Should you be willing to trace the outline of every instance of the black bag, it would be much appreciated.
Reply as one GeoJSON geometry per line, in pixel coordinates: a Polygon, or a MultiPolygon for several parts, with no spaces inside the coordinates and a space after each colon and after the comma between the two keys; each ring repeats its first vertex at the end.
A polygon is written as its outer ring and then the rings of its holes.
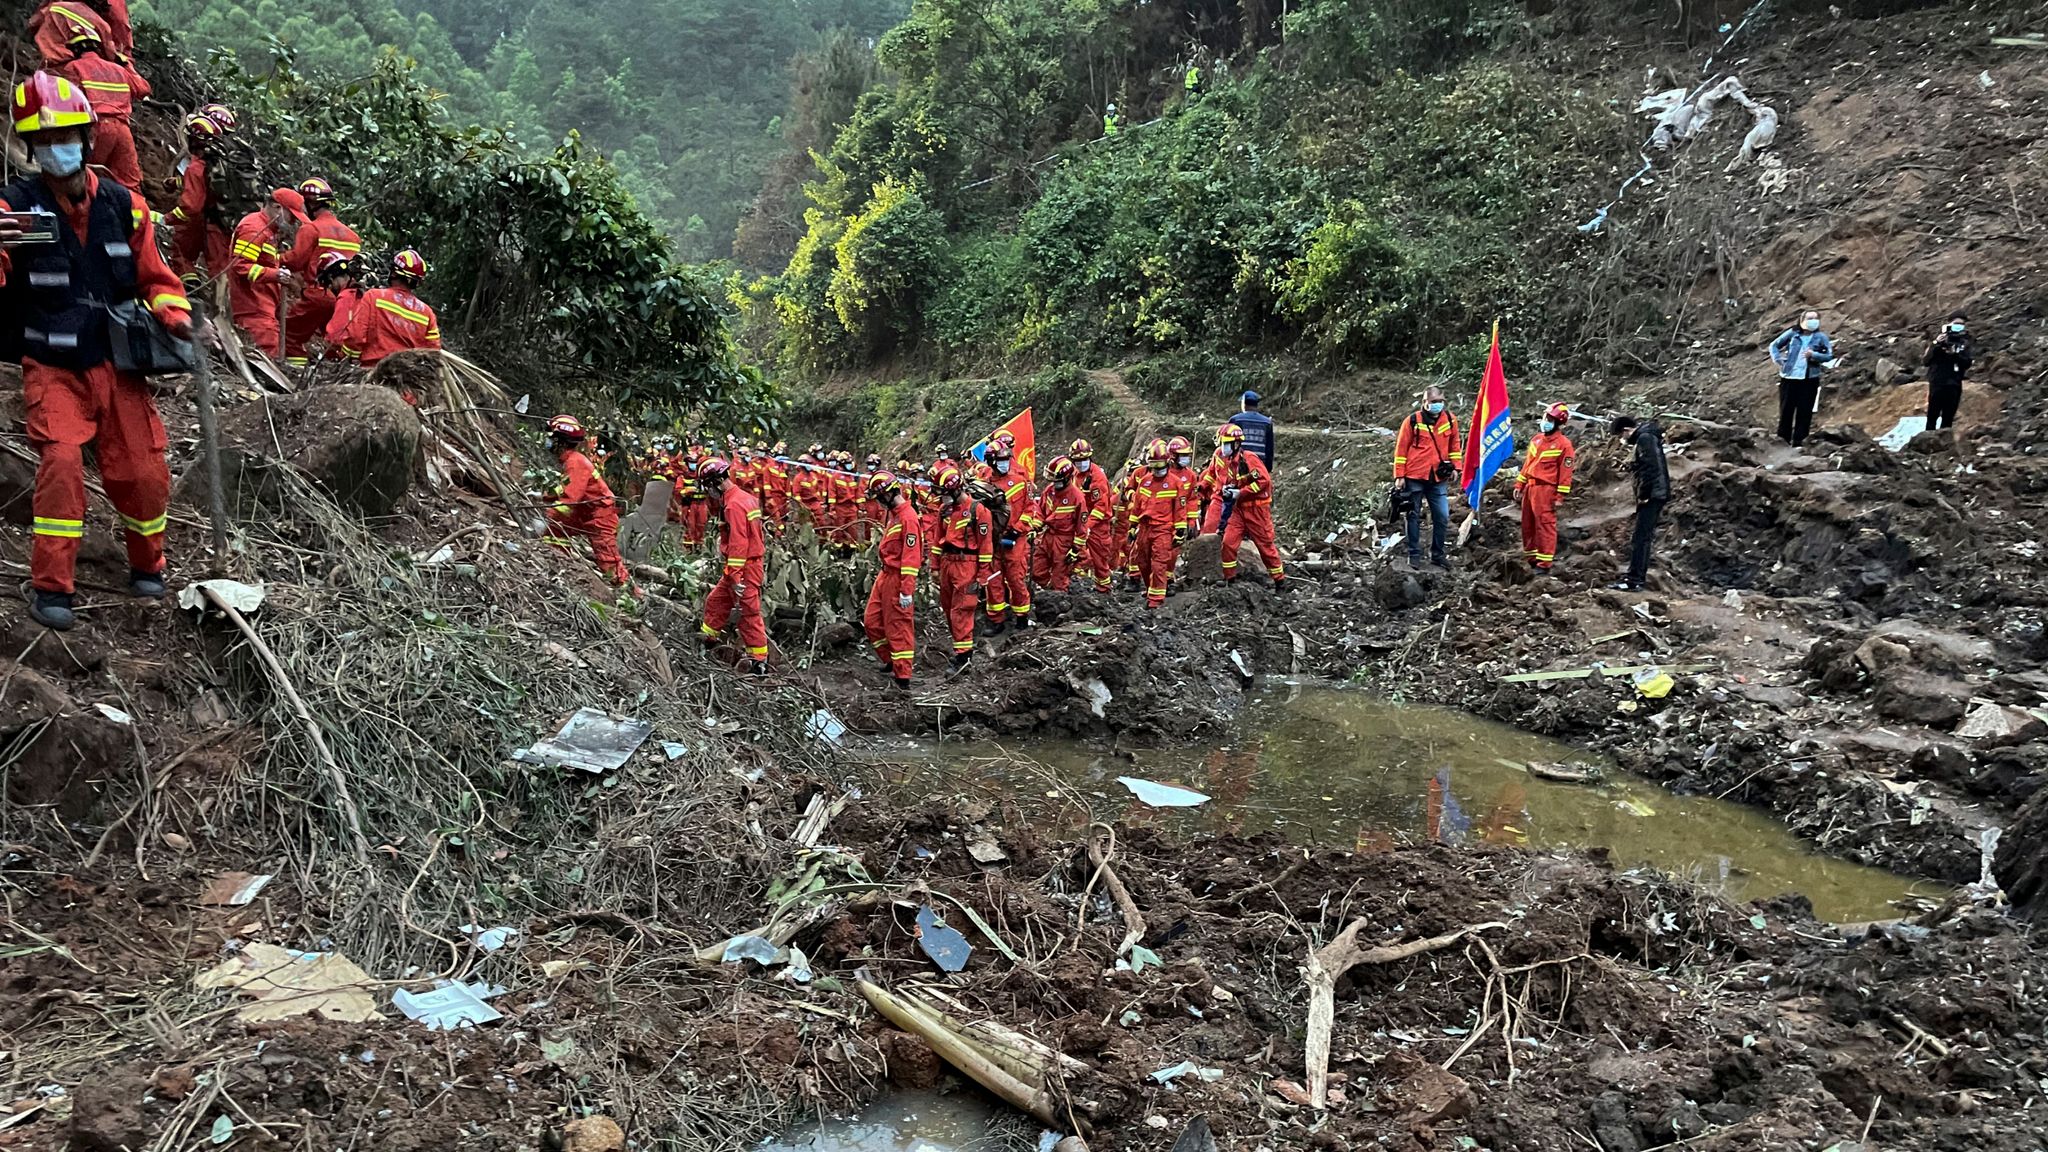
{"type": "Polygon", "coordinates": [[[190,373],[196,369],[196,356],[192,342],[173,337],[157,317],[137,301],[128,301],[108,308],[109,339],[116,368],[121,371],[138,373],[145,376],[190,373]]]}
{"type": "Polygon", "coordinates": [[[1404,481],[1396,481],[1389,492],[1389,504],[1390,518],[1394,521],[1404,521],[1414,508],[1415,495],[1404,481]]]}

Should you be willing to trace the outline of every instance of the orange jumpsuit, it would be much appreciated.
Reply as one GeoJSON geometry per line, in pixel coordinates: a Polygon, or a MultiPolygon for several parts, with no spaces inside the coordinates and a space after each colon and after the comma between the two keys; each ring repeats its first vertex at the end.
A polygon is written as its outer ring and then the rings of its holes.
{"type": "MultiPolygon", "coordinates": [[[[83,449],[93,447],[106,492],[124,525],[129,566],[137,572],[158,573],[165,569],[163,542],[171,480],[164,457],[168,438],[146,379],[118,371],[104,342],[103,319],[93,316],[75,344],[63,347],[30,339],[21,359],[27,433],[39,456],[33,500],[32,584],[37,590],[74,593],[74,569],[87,509],[83,449]]],[[[81,251],[105,251],[108,245],[127,244],[132,260],[133,294],[168,325],[189,320],[189,306],[176,276],[161,258],[147,204],[127,190],[87,171],[85,198],[72,204],[32,177],[0,191],[6,209],[25,211],[38,204],[57,212],[81,251]]],[[[57,245],[20,246],[0,253],[0,284],[25,282],[32,273],[63,274],[68,262],[73,293],[82,289],[86,257],[67,260],[57,245]]]]}
{"type": "Polygon", "coordinates": [[[827,478],[812,465],[800,461],[792,466],[794,470],[790,484],[790,496],[795,503],[803,508],[815,533],[822,539],[826,529],[827,478]]]}
{"type": "Polygon", "coordinates": [[[70,41],[77,32],[91,30],[117,61],[129,61],[133,54],[133,36],[126,0],[109,0],[107,16],[103,17],[83,0],[56,0],[43,7],[30,18],[28,30],[45,62],[52,66],[71,57],[70,41]]]}
{"type": "Polygon", "coordinates": [[[1134,582],[1138,579],[1135,543],[1125,531],[1132,521],[1137,486],[1142,469],[1130,468],[1115,484],[1112,497],[1112,530],[1113,546],[1112,567],[1114,571],[1122,572],[1134,582]]]}
{"type": "Polygon", "coordinates": [[[549,533],[558,538],[582,537],[588,540],[599,569],[616,584],[623,586],[630,582],[630,574],[617,548],[619,521],[614,495],[589,458],[579,451],[571,449],[561,452],[560,460],[566,476],[557,502],[549,513],[549,533]]]}
{"type": "Polygon", "coordinates": [[[685,485],[688,495],[682,509],[681,522],[685,547],[694,548],[703,542],[709,522],[709,497],[700,482],[701,468],[713,457],[705,454],[692,461],[686,461],[678,483],[685,485]]]}
{"type": "Polygon", "coordinates": [[[790,466],[781,459],[771,456],[764,459],[762,463],[764,510],[767,521],[778,535],[782,532],[789,519],[790,466]]]}
{"type": "Polygon", "coordinates": [[[1085,574],[1092,574],[1098,591],[1109,592],[1116,535],[1113,517],[1110,479],[1099,464],[1090,461],[1080,467],[1084,470],[1079,478],[1087,499],[1089,508],[1085,550],[1081,570],[1085,574]]]}
{"type": "Polygon", "coordinates": [[[1002,492],[1006,500],[1007,512],[1004,522],[996,524],[996,571],[991,582],[987,613],[992,623],[1001,624],[1011,615],[1021,624],[1027,622],[1032,608],[1030,534],[1041,526],[1028,478],[1013,466],[1013,472],[1007,476],[991,473],[991,480],[1002,492]]]}
{"type": "Polygon", "coordinates": [[[1163,604],[1178,557],[1179,545],[1175,538],[1176,532],[1186,532],[1194,503],[1192,473],[1175,467],[1162,475],[1146,468],[1139,479],[1132,502],[1131,523],[1137,533],[1134,556],[1137,573],[1145,585],[1147,607],[1156,608],[1163,604]]]}
{"type": "Polygon", "coordinates": [[[1076,547],[1088,526],[1089,502],[1077,481],[1070,481],[1065,487],[1041,493],[1042,534],[1037,542],[1032,565],[1032,579],[1042,587],[1063,592],[1069,590],[1074,564],[1068,561],[1069,552],[1076,547]]]}
{"type": "Polygon", "coordinates": [[[334,296],[333,308],[323,333],[327,346],[326,359],[346,359],[344,347],[349,329],[354,321],[354,315],[362,300],[364,293],[360,287],[351,287],[334,296]]]}
{"type": "Polygon", "coordinates": [[[368,369],[395,352],[441,348],[441,334],[433,309],[405,288],[392,286],[372,289],[364,293],[354,309],[348,331],[342,343],[344,355],[368,369]]]}
{"type": "Polygon", "coordinates": [[[864,629],[870,644],[878,657],[889,664],[898,682],[908,682],[913,675],[916,656],[913,608],[902,605],[902,599],[915,595],[924,550],[917,519],[907,499],[899,499],[894,507],[886,510],[887,521],[879,541],[881,568],[872,587],[864,615],[864,629]]]}
{"type": "Polygon", "coordinates": [[[118,63],[95,52],[86,52],[55,66],[54,71],[82,87],[94,110],[91,163],[105,167],[114,180],[141,196],[143,175],[130,124],[134,101],[150,97],[152,91],[146,80],[127,64],[118,63]]]}
{"type": "Polygon", "coordinates": [[[1575,463],[1575,449],[1570,439],[1562,430],[1539,434],[1531,440],[1527,457],[1514,486],[1521,502],[1521,531],[1527,560],[1540,571],[1553,567],[1558,540],[1557,507],[1570,491],[1575,463]]]}
{"type": "Polygon", "coordinates": [[[856,476],[835,470],[827,475],[829,497],[827,511],[830,538],[833,543],[849,548],[858,540],[858,511],[862,503],[861,480],[856,476]]]}
{"type": "Polygon", "coordinates": [[[362,248],[360,236],[330,211],[323,209],[313,215],[311,223],[300,228],[293,248],[284,258],[284,264],[294,272],[302,286],[302,293],[290,308],[285,319],[285,358],[288,366],[301,367],[308,363],[307,347],[314,336],[324,337],[336,308],[336,297],[317,283],[316,270],[320,258],[331,251],[354,259],[360,256],[362,248]]]}
{"type": "Polygon", "coordinates": [[[212,159],[203,152],[189,153],[181,165],[181,189],[178,203],[167,218],[173,226],[172,268],[196,287],[198,262],[204,259],[208,274],[218,277],[228,269],[231,259],[231,243],[228,231],[213,219],[219,208],[208,180],[212,159]]]}
{"type": "Polygon", "coordinates": [[[234,324],[246,334],[252,346],[275,360],[282,357],[281,309],[283,289],[278,273],[284,253],[277,234],[262,210],[247,213],[234,230],[229,268],[231,312],[234,324]]]}
{"type": "Polygon", "coordinates": [[[743,488],[758,499],[762,496],[761,469],[759,462],[750,457],[742,459],[736,457],[731,465],[729,484],[743,488]]]}
{"type": "Polygon", "coordinates": [[[719,581],[707,598],[701,632],[706,643],[715,643],[737,608],[737,629],[750,661],[767,661],[768,641],[761,606],[761,587],[765,580],[765,539],[761,504],[754,495],[728,482],[722,494],[720,549],[726,559],[719,581]]]}
{"type": "Polygon", "coordinates": [[[1240,449],[1228,458],[1216,457],[1205,472],[1205,478],[1213,473],[1214,488],[1211,493],[1220,519],[1223,502],[1222,489],[1235,487],[1237,493],[1227,522],[1221,525],[1221,568],[1225,581],[1236,580],[1239,548],[1246,538],[1250,539],[1264,564],[1269,577],[1277,584],[1285,579],[1284,567],[1277,546],[1271,507],[1273,484],[1269,469],[1259,454],[1240,449]]]}
{"type": "Polygon", "coordinates": [[[938,509],[940,551],[939,576],[939,602],[947,620],[956,657],[974,651],[974,635],[980,588],[985,586],[993,571],[993,523],[988,509],[972,499],[962,498],[957,504],[943,505],[938,509]]]}

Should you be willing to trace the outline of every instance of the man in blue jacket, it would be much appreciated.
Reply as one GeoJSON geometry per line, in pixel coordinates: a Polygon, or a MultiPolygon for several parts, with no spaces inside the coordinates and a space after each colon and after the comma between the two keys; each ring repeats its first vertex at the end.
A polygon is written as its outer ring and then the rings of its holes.
{"type": "Polygon", "coordinates": [[[1822,331],[1819,311],[1807,310],[1797,327],[1786,330],[1771,345],[1770,354],[1779,371],[1779,438],[1794,447],[1800,447],[1806,439],[1817,403],[1825,366],[1836,355],[1828,336],[1822,331]]]}
{"type": "Polygon", "coordinates": [[[1260,411],[1261,395],[1255,391],[1246,391],[1241,396],[1241,414],[1232,420],[1244,433],[1243,447],[1246,453],[1259,455],[1270,471],[1274,463],[1275,433],[1272,419],[1260,411]]]}

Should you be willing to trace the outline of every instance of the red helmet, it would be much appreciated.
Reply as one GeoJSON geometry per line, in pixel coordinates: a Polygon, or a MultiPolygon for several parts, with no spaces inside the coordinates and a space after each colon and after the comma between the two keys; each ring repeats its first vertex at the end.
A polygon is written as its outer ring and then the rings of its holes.
{"type": "Polygon", "coordinates": [[[1185,437],[1176,436],[1169,442],[1168,447],[1170,455],[1176,458],[1185,455],[1191,455],[1193,451],[1193,444],[1185,437]]]}
{"type": "Polygon", "coordinates": [[[704,479],[724,479],[729,478],[731,467],[728,461],[718,457],[714,457],[698,465],[698,477],[704,479]]]}
{"type": "Polygon", "coordinates": [[[1047,467],[1047,475],[1051,480],[1062,483],[1072,478],[1077,471],[1073,461],[1064,455],[1053,459],[1047,467]]]}
{"type": "Polygon", "coordinates": [[[1092,446],[1087,439],[1076,439],[1071,443],[1068,455],[1073,460],[1077,462],[1085,462],[1092,459],[1092,446]]]}
{"type": "Polygon", "coordinates": [[[47,71],[38,71],[14,88],[13,117],[15,131],[23,135],[64,128],[89,128],[97,119],[84,90],[67,79],[47,71]]]}
{"type": "Polygon", "coordinates": [[[342,252],[327,252],[320,255],[315,265],[315,280],[324,283],[333,276],[343,274],[354,275],[353,258],[342,252]]]}
{"type": "Polygon", "coordinates": [[[416,282],[423,281],[428,273],[428,264],[416,250],[410,248],[395,254],[392,263],[392,271],[394,275],[407,277],[416,282]]]}
{"type": "Polygon", "coordinates": [[[1147,444],[1143,456],[1146,464],[1163,463],[1171,463],[1172,455],[1168,441],[1161,438],[1155,438],[1147,444]]]}
{"type": "Polygon", "coordinates": [[[1015,439],[1010,433],[1000,432],[990,439],[987,451],[987,457],[1007,459],[1013,457],[1015,450],[1015,439]]]}
{"type": "Polygon", "coordinates": [[[228,106],[218,103],[212,103],[202,107],[198,114],[214,121],[224,133],[232,133],[237,130],[238,122],[236,115],[228,106]]]}
{"type": "Polygon", "coordinates": [[[934,476],[934,482],[939,489],[946,492],[957,492],[965,487],[965,476],[960,469],[947,461],[939,467],[934,476]]]}
{"type": "Polygon", "coordinates": [[[876,471],[867,480],[866,491],[868,498],[878,500],[887,495],[900,493],[902,485],[897,475],[887,471],[876,471]]]}
{"type": "Polygon", "coordinates": [[[572,415],[563,414],[555,416],[548,421],[547,427],[550,435],[572,443],[579,443],[586,438],[587,432],[582,422],[572,415]]]}
{"type": "Polygon", "coordinates": [[[83,44],[91,44],[97,46],[102,44],[102,37],[97,29],[89,25],[76,25],[67,42],[69,46],[77,46],[83,44]]]}
{"type": "Polygon", "coordinates": [[[329,182],[322,178],[314,177],[304,181],[298,186],[297,190],[309,208],[320,205],[331,204],[335,199],[334,190],[329,182]]]}
{"type": "Polygon", "coordinates": [[[204,142],[218,139],[224,135],[224,131],[217,122],[203,115],[195,113],[185,118],[184,127],[189,140],[204,142]]]}
{"type": "Polygon", "coordinates": [[[1242,443],[1245,435],[1241,427],[1234,423],[1226,423],[1217,430],[1216,437],[1219,445],[1227,443],[1242,443]]]}
{"type": "Polygon", "coordinates": [[[1562,402],[1551,405],[1545,412],[1544,417],[1556,423],[1560,427],[1569,422],[1572,414],[1568,406],[1562,402]]]}

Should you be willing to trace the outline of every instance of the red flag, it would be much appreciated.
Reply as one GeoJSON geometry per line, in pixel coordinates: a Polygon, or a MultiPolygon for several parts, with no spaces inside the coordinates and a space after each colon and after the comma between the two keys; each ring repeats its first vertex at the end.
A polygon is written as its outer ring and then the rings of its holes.
{"type": "Polygon", "coordinates": [[[1015,460],[1017,473],[1027,477],[1035,477],[1035,432],[1032,410],[1027,408],[997,429],[975,447],[972,452],[976,459],[984,459],[988,442],[997,434],[1008,432],[1015,440],[1015,460]]]}

